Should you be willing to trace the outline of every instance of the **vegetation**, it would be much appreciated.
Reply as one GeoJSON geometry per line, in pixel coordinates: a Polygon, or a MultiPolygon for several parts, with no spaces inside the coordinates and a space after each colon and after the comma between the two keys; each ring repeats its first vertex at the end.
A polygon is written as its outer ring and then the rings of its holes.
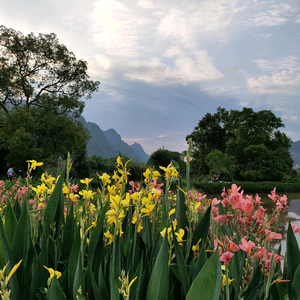
{"type": "Polygon", "coordinates": [[[294,234],[300,233],[300,227],[290,223],[287,233],[287,249],[284,257],[279,250],[275,250],[276,241],[280,241],[283,237],[278,231],[278,218],[287,208],[287,199],[273,191],[268,196],[274,201],[274,211],[267,215],[258,196],[254,198],[246,195],[234,184],[222,194],[220,200],[207,198],[205,194],[179,188],[175,193],[169,192],[171,178],[179,176],[173,164],[160,168],[160,172],[148,168],[143,175],[144,181],[141,185],[132,183],[129,191],[125,188],[129,178],[128,165],[119,157],[114,175],[99,174],[100,184],[97,193],[90,188],[92,179],[81,179],[82,189],[69,182],[70,158],[58,178],[42,173],[40,184],[32,186],[31,173],[40,163],[30,159],[25,187],[16,182],[9,191],[4,183],[0,181],[1,207],[0,236],[0,265],[1,295],[15,299],[183,299],[191,300],[206,299],[287,299],[297,298],[300,294],[298,283],[300,271],[300,251],[294,234]],[[157,184],[157,179],[162,176],[161,171],[164,175],[164,185],[157,184]]]}
{"type": "Polygon", "coordinates": [[[245,108],[241,111],[234,110],[228,111],[223,108],[218,108],[217,112],[213,115],[208,113],[201,119],[191,134],[187,136],[187,140],[192,138],[193,146],[191,167],[194,175],[201,176],[218,171],[223,179],[232,179],[250,181],[281,181],[285,176],[294,174],[292,167],[293,163],[289,150],[291,146],[291,140],[283,133],[277,130],[284,126],[280,118],[278,118],[270,111],[263,110],[255,113],[251,108],[245,108]]]}
{"type": "Polygon", "coordinates": [[[71,152],[78,172],[82,175],[86,174],[84,164],[86,153],[86,144],[89,135],[81,123],[73,120],[72,116],[78,116],[82,113],[84,106],[83,98],[90,98],[93,92],[97,90],[99,82],[90,80],[87,71],[87,63],[81,60],[77,60],[73,53],[68,50],[65,46],[59,43],[55,34],[40,34],[36,36],[32,33],[26,36],[21,33],[1,25],[0,30],[0,150],[1,157],[5,157],[6,164],[2,165],[2,172],[6,170],[7,166],[14,164],[24,170],[24,163],[30,156],[42,161],[50,166],[56,163],[59,157],[66,158],[67,151],[71,152]]]}

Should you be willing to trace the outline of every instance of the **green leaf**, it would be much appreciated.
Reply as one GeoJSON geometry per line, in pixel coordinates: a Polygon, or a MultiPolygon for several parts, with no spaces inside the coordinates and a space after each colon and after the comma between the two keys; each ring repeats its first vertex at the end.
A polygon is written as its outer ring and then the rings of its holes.
{"type": "Polygon", "coordinates": [[[159,252],[154,265],[151,275],[146,296],[146,300],[166,300],[168,296],[169,277],[168,256],[167,236],[167,232],[166,232],[159,252]]]}
{"type": "Polygon", "coordinates": [[[292,284],[293,294],[293,298],[291,299],[296,300],[300,300],[300,283],[299,285],[300,281],[300,265],[299,265],[296,270],[294,274],[294,278],[292,284]]]}
{"type": "Polygon", "coordinates": [[[51,283],[48,294],[49,300],[62,300],[66,299],[62,289],[61,288],[57,279],[55,275],[51,283]]]}
{"type": "Polygon", "coordinates": [[[173,226],[171,226],[172,228],[173,240],[175,251],[176,256],[176,260],[178,265],[179,277],[180,275],[179,279],[182,284],[182,288],[185,296],[187,295],[190,285],[187,269],[184,258],[175,234],[173,226]]]}
{"type": "MultiPolygon", "coordinates": [[[[186,216],[187,208],[185,202],[185,196],[183,192],[179,189],[177,191],[176,207],[177,221],[178,228],[180,228],[185,229],[187,226],[188,228],[188,221],[186,216]]],[[[178,184],[181,188],[181,179],[179,179],[179,182],[178,184]]]]}
{"type": "Polygon", "coordinates": [[[291,281],[289,282],[288,287],[288,294],[290,299],[294,299],[291,297],[293,296],[292,283],[294,279],[294,275],[300,263],[300,256],[299,247],[292,228],[290,223],[289,222],[287,234],[286,251],[286,259],[287,275],[287,279],[291,281]]]}
{"type": "Polygon", "coordinates": [[[74,280],[75,274],[77,267],[78,260],[80,248],[80,241],[81,243],[80,236],[80,224],[77,228],[75,236],[72,247],[71,253],[69,258],[68,269],[68,283],[69,293],[72,295],[74,280]]]}
{"type": "MultiPolygon", "coordinates": [[[[10,262],[7,268],[7,271],[10,272],[16,262],[15,261],[12,252],[10,248],[6,237],[2,220],[2,218],[0,218],[0,237],[4,255],[5,263],[10,262]]],[[[14,274],[11,278],[9,282],[11,290],[12,298],[13,299],[20,299],[20,292],[19,285],[16,274],[14,274]]]]}
{"type": "Polygon", "coordinates": [[[14,234],[17,226],[17,222],[16,217],[12,209],[11,204],[9,200],[8,199],[6,203],[5,220],[5,230],[9,245],[11,245],[13,240],[14,234]]]}
{"type": "Polygon", "coordinates": [[[65,174],[66,169],[66,165],[64,165],[63,171],[62,171],[53,191],[47,203],[46,208],[44,214],[44,223],[43,221],[44,227],[44,234],[48,239],[50,228],[50,226],[53,222],[55,218],[58,207],[62,197],[62,190],[65,174]]]}
{"type": "Polygon", "coordinates": [[[206,263],[201,270],[193,282],[187,295],[186,300],[195,300],[200,299],[198,300],[206,299],[215,300],[219,300],[222,279],[221,276],[221,270],[220,257],[218,251],[215,251],[214,253],[206,263]]]}
{"type": "Polygon", "coordinates": [[[73,299],[76,299],[76,295],[78,295],[78,289],[81,287],[83,294],[85,290],[85,283],[83,269],[82,262],[81,253],[80,251],[78,257],[77,261],[77,265],[72,288],[73,299]]]}
{"type": "Polygon", "coordinates": [[[73,206],[72,204],[69,210],[63,230],[63,259],[66,260],[69,258],[71,251],[74,238],[75,230],[75,224],[74,217],[73,206]]]}
{"type": "Polygon", "coordinates": [[[195,267],[193,272],[193,276],[192,280],[194,280],[203,267],[207,261],[207,257],[205,247],[205,243],[203,242],[201,242],[201,248],[198,257],[196,261],[195,267]]]}
{"type": "Polygon", "coordinates": [[[205,241],[209,230],[210,224],[211,206],[209,206],[203,217],[197,225],[193,234],[192,243],[192,245],[196,245],[200,238],[203,240],[201,241],[205,241]]]}

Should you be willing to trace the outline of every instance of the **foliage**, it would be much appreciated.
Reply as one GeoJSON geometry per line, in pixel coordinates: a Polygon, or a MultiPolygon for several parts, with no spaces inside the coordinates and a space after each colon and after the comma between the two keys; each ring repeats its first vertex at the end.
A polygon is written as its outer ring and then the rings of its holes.
{"type": "Polygon", "coordinates": [[[156,169],[158,169],[160,165],[161,166],[167,167],[170,162],[170,161],[174,161],[178,164],[180,172],[180,174],[184,176],[185,174],[186,166],[185,168],[185,163],[180,153],[175,151],[171,151],[166,149],[159,148],[159,149],[155,151],[151,154],[147,163],[148,165],[152,166],[156,169]]]}
{"type": "Polygon", "coordinates": [[[26,170],[26,166],[25,161],[33,156],[37,159],[44,162],[46,168],[48,167],[57,166],[58,157],[66,158],[68,151],[72,154],[77,172],[84,176],[82,163],[86,154],[86,143],[89,136],[87,131],[83,126],[81,122],[75,120],[68,116],[54,114],[51,110],[49,111],[42,108],[36,109],[34,108],[29,111],[17,107],[12,109],[9,114],[3,114],[1,119],[3,126],[0,130],[0,137],[4,142],[0,147],[6,154],[5,158],[8,166],[14,164],[20,169],[26,170]]]}
{"type": "Polygon", "coordinates": [[[204,192],[204,191],[209,194],[220,194],[223,188],[228,189],[234,183],[239,186],[241,186],[243,190],[247,193],[267,193],[275,187],[276,187],[277,191],[281,193],[295,192],[298,193],[300,192],[300,182],[255,182],[244,181],[216,182],[210,182],[206,180],[204,181],[193,181],[192,184],[193,187],[198,190],[204,192]]]}
{"type": "Polygon", "coordinates": [[[284,126],[280,118],[278,118],[270,111],[266,110],[255,112],[250,108],[245,108],[241,111],[233,110],[229,112],[224,109],[219,108],[214,115],[206,114],[187,138],[193,138],[193,151],[192,155],[193,159],[191,163],[193,172],[199,176],[211,172],[215,169],[219,169],[223,175],[229,177],[234,174],[234,178],[238,180],[255,181],[281,181],[287,175],[291,174],[293,162],[289,150],[291,146],[291,140],[283,133],[277,130],[284,126]],[[223,168],[220,167],[224,163],[223,168]]]}
{"type": "Polygon", "coordinates": [[[64,45],[60,44],[55,34],[40,34],[36,37],[32,32],[26,36],[19,32],[1,25],[0,30],[0,105],[1,109],[7,112],[9,111],[9,106],[25,106],[27,111],[32,107],[43,107],[58,114],[75,113],[79,116],[82,111],[84,106],[83,97],[90,98],[92,93],[98,89],[99,82],[93,82],[86,73],[87,69],[87,63],[82,60],[77,60],[74,54],[67,49],[64,45]]]}
{"type": "Polygon", "coordinates": [[[276,299],[290,299],[299,297],[300,252],[294,233],[300,233],[300,227],[290,224],[287,233],[287,250],[284,258],[274,247],[276,241],[282,239],[282,235],[276,232],[278,216],[287,209],[287,197],[276,194],[275,189],[268,195],[276,208],[268,216],[258,195],[254,198],[247,195],[235,184],[221,194],[221,199],[208,199],[206,195],[193,190],[185,192],[180,187],[175,194],[169,192],[172,177],[179,175],[172,163],[159,169],[165,173],[164,193],[157,179],[162,174],[151,169],[145,170],[143,186],[131,182],[131,190],[125,189],[129,177],[128,166],[119,156],[113,177],[106,174],[99,175],[100,185],[97,192],[91,189],[92,178],[81,179],[82,189],[68,181],[71,162],[69,157],[61,174],[58,178],[42,173],[41,183],[33,187],[31,181],[31,170],[42,164],[30,159],[26,187],[17,182],[7,191],[4,182],[0,182],[1,205],[0,238],[0,268],[7,269],[6,285],[1,285],[1,292],[11,295],[11,299],[156,299],[269,299],[269,295],[276,295],[276,299]]]}

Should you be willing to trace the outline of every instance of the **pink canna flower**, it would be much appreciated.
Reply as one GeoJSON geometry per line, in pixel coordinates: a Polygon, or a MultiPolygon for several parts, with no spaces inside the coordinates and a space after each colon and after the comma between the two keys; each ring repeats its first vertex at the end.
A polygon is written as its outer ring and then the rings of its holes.
{"type": "Polygon", "coordinates": [[[256,204],[259,205],[261,204],[261,200],[260,202],[261,198],[261,196],[260,198],[258,194],[256,194],[255,201],[256,204]]]}
{"type": "Polygon", "coordinates": [[[251,250],[255,245],[256,244],[251,241],[249,241],[247,242],[245,238],[243,238],[241,239],[242,245],[239,245],[239,248],[244,251],[247,252],[248,256],[249,255],[251,254],[251,250]]]}
{"type": "MultiPolygon", "coordinates": [[[[277,254],[273,254],[273,256],[275,263],[280,262],[281,262],[282,257],[281,256],[277,254]]],[[[268,253],[269,258],[271,258],[272,254],[273,253],[268,253]]]]}
{"type": "Polygon", "coordinates": [[[266,228],[265,233],[267,236],[266,235],[266,240],[268,240],[272,242],[274,238],[275,239],[282,239],[282,235],[278,233],[272,232],[270,230],[267,229],[266,228]]]}
{"type": "Polygon", "coordinates": [[[287,197],[288,196],[284,195],[280,198],[280,201],[282,205],[287,206],[287,197]]]}
{"type": "Polygon", "coordinates": [[[294,224],[291,224],[292,228],[294,233],[300,233],[300,224],[298,227],[294,224]]]}
{"type": "Polygon", "coordinates": [[[257,259],[265,258],[263,259],[267,260],[267,251],[265,247],[255,247],[258,249],[254,255],[254,257],[259,258],[257,259]]]}
{"type": "Polygon", "coordinates": [[[229,251],[225,252],[225,253],[221,255],[220,260],[220,261],[224,262],[225,265],[228,265],[231,259],[234,255],[234,254],[229,251]]]}
{"type": "Polygon", "coordinates": [[[262,220],[264,218],[264,214],[266,210],[267,209],[265,209],[261,206],[259,206],[257,210],[256,210],[254,214],[254,218],[257,219],[262,220]]]}
{"type": "Polygon", "coordinates": [[[217,198],[214,198],[212,201],[211,205],[214,206],[220,203],[222,201],[217,199],[217,198]]]}
{"type": "Polygon", "coordinates": [[[228,251],[230,251],[235,252],[239,250],[239,248],[233,241],[232,243],[232,238],[230,239],[227,237],[226,237],[228,241],[227,250],[228,251]]]}
{"type": "Polygon", "coordinates": [[[267,196],[275,202],[277,202],[278,199],[279,201],[279,197],[276,193],[276,187],[274,187],[273,191],[270,192],[272,193],[267,196]]]}

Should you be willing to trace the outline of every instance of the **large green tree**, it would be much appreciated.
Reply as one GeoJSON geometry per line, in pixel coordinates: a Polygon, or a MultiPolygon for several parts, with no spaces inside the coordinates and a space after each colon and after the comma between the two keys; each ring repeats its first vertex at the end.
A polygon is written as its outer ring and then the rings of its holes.
{"type": "Polygon", "coordinates": [[[0,151],[1,157],[6,159],[6,163],[2,162],[1,166],[13,164],[23,165],[26,160],[31,159],[42,160],[49,163],[54,162],[60,157],[65,157],[68,151],[72,155],[79,172],[85,168],[82,164],[86,156],[86,144],[88,137],[88,133],[80,122],[75,121],[72,117],[78,117],[84,109],[84,98],[89,99],[98,88],[100,82],[91,80],[87,72],[87,62],[76,59],[75,55],[59,42],[55,34],[43,34],[35,35],[31,33],[27,35],[4,26],[0,26],[0,143],[0,151]]]}
{"type": "MultiPolygon", "coordinates": [[[[236,179],[256,181],[273,180],[282,180],[284,176],[292,172],[292,159],[288,149],[291,147],[291,140],[282,132],[278,129],[284,126],[281,119],[275,116],[271,111],[265,110],[254,112],[252,108],[245,108],[241,111],[235,110],[228,112],[224,109],[218,108],[216,115],[207,114],[199,123],[192,133],[187,138],[192,137],[193,141],[193,159],[192,164],[194,172],[199,175],[204,175],[216,170],[216,162],[212,162],[216,154],[215,150],[219,150],[218,157],[220,158],[220,151],[224,156],[221,158],[229,157],[232,162],[231,174],[235,174],[236,179]],[[221,111],[226,118],[220,119],[219,115],[221,111]],[[208,131],[208,124],[214,124],[214,127],[210,126],[208,131]],[[210,119],[210,123],[206,122],[210,119]]],[[[228,169],[228,165],[225,169],[228,169]]]]}
{"type": "Polygon", "coordinates": [[[81,60],[77,60],[74,54],[67,49],[64,45],[60,44],[55,34],[40,34],[36,36],[32,33],[25,35],[15,30],[2,25],[0,28],[0,108],[8,113],[10,106],[23,106],[28,110],[32,107],[43,107],[47,106],[57,114],[75,113],[80,115],[84,107],[84,102],[82,98],[90,98],[92,93],[98,89],[99,82],[90,80],[87,71],[87,62],[81,60]]]}
{"type": "Polygon", "coordinates": [[[192,154],[191,169],[194,175],[208,174],[209,168],[205,161],[206,156],[213,150],[218,150],[224,153],[226,149],[226,142],[228,139],[228,134],[224,125],[227,124],[229,119],[229,113],[226,109],[218,107],[216,114],[207,113],[198,123],[191,134],[186,137],[187,142],[192,137],[192,154]]]}

